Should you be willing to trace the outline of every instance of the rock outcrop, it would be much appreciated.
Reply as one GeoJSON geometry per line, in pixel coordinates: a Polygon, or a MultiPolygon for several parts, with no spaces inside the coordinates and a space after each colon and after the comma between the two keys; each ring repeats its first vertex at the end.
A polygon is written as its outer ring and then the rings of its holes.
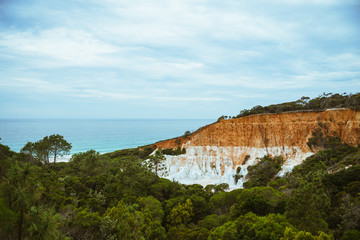
{"type": "Polygon", "coordinates": [[[360,145],[360,112],[348,109],[331,109],[323,111],[289,112],[277,114],[260,114],[235,119],[223,120],[203,127],[190,135],[163,141],[156,143],[156,148],[175,148],[181,146],[186,149],[186,154],[175,156],[166,156],[165,166],[166,170],[161,174],[167,178],[187,184],[197,183],[205,185],[209,184],[228,183],[232,189],[242,187],[247,171],[247,166],[256,164],[258,158],[268,154],[273,156],[282,155],[285,160],[280,175],[292,170],[294,166],[299,164],[307,157],[313,154],[312,150],[307,146],[308,139],[312,136],[313,131],[321,126],[326,126],[326,130],[332,134],[337,134],[343,142],[353,145],[360,145]],[[244,176],[235,183],[235,174],[244,176]]]}

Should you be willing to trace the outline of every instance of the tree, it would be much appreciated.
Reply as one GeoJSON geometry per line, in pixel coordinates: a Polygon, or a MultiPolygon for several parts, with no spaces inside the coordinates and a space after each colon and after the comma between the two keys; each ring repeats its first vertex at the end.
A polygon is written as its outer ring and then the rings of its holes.
{"type": "Polygon", "coordinates": [[[340,239],[341,240],[349,240],[360,239],[360,231],[356,230],[351,230],[344,232],[344,233],[340,239]]]}
{"type": "Polygon", "coordinates": [[[216,194],[210,198],[209,203],[210,206],[216,214],[221,215],[228,214],[230,211],[231,206],[236,203],[236,197],[241,193],[242,189],[238,189],[230,192],[221,192],[216,194]]]}
{"type": "Polygon", "coordinates": [[[100,153],[99,153],[94,150],[89,150],[86,152],[73,154],[70,160],[70,163],[72,167],[72,169],[76,170],[77,172],[87,176],[92,176],[103,171],[102,164],[100,156],[100,153]]]}
{"type": "Polygon", "coordinates": [[[53,208],[35,207],[34,205],[30,210],[29,217],[30,215],[31,222],[30,226],[28,229],[31,239],[45,240],[52,239],[59,239],[62,234],[58,231],[58,227],[60,220],[60,216],[56,214],[55,213],[53,208]]]}
{"type": "Polygon", "coordinates": [[[58,134],[54,134],[48,137],[51,147],[50,150],[53,153],[54,157],[54,163],[56,163],[56,159],[57,155],[62,156],[69,153],[72,147],[71,144],[66,141],[63,136],[62,136],[58,134]]]}
{"type": "Polygon", "coordinates": [[[250,179],[248,181],[244,183],[244,187],[247,188],[261,186],[265,186],[269,183],[271,179],[273,179],[280,170],[283,162],[284,161],[282,156],[277,156],[273,158],[271,156],[267,155],[262,158],[260,158],[258,163],[256,165],[250,166],[248,168],[248,173],[247,177],[250,179]]]}
{"type": "Polygon", "coordinates": [[[163,221],[164,212],[162,208],[161,202],[152,196],[146,196],[148,197],[138,199],[138,202],[141,208],[141,212],[144,216],[144,231],[146,236],[149,236],[145,239],[166,239],[165,228],[161,225],[162,219],[163,221]]]}
{"type": "Polygon", "coordinates": [[[5,237],[12,229],[14,223],[15,225],[15,213],[7,207],[3,199],[1,197],[0,200],[0,227],[1,225],[0,232],[0,238],[6,239],[5,238],[5,237]]]}
{"type": "MultiPolygon", "coordinates": [[[[144,222],[145,220],[144,214],[141,212],[136,210],[137,205],[126,206],[122,201],[119,201],[117,205],[107,210],[104,217],[105,221],[110,222],[112,221],[116,223],[105,226],[104,230],[110,226],[111,228],[106,231],[112,232],[114,237],[113,239],[142,239],[141,236],[143,236],[146,226],[144,222]]],[[[108,237],[105,239],[109,239],[108,237]]]]}
{"type": "Polygon", "coordinates": [[[212,230],[212,229],[217,227],[221,225],[221,217],[216,214],[212,214],[205,217],[205,218],[201,220],[199,225],[203,227],[209,229],[207,230],[212,230]]]}
{"type": "Polygon", "coordinates": [[[171,210],[170,214],[167,217],[167,219],[170,225],[174,226],[181,225],[187,225],[191,220],[194,214],[193,213],[193,205],[190,199],[187,199],[184,204],[179,204],[171,210]]]}
{"type": "Polygon", "coordinates": [[[236,221],[237,235],[238,239],[258,240],[279,239],[284,235],[284,233],[287,228],[294,229],[291,225],[287,220],[285,216],[278,214],[271,214],[264,216],[258,216],[251,212],[250,212],[245,215],[240,216],[236,221]]]}
{"type": "Polygon", "coordinates": [[[284,203],[285,195],[270,187],[255,187],[248,189],[243,189],[240,193],[236,198],[236,202],[231,208],[231,214],[234,219],[240,216],[249,212],[252,212],[258,215],[266,215],[270,213],[279,213],[283,212],[284,208],[284,203]]]}
{"type": "Polygon", "coordinates": [[[150,156],[149,158],[150,164],[150,168],[152,168],[155,172],[157,174],[159,170],[163,170],[165,169],[165,165],[164,167],[163,163],[166,159],[162,152],[161,148],[159,148],[155,153],[155,154],[150,156]]]}
{"type": "Polygon", "coordinates": [[[49,139],[47,136],[43,138],[43,139],[36,142],[28,142],[21,150],[21,152],[27,154],[31,155],[36,159],[41,161],[45,163],[49,163],[49,158],[51,150],[50,141],[49,143],[49,139]]]}
{"type": "Polygon", "coordinates": [[[151,185],[148,190],[149,190],[149,193],[156,198],[161,201],[163,201],[170,198],[170,197],[175,195],[177,191],[181,188],[181,185],[179,183],[170,181],[170,180],[164,178],[160,178],[156,183],[151,185]]]}
{"type": "Polygon", "coordinates": [[[58,156],[62,156],[70,152],[72,146],[61,135],[57,134],[52,134],[54,135],[47,136],[43,138],[43,139],[33,143],[34,142],[28,142],[21,150],[22,153],[29,154],[36,158],[37,159],[44,162],[45,163],[49,163],[49,159],[50,155],[54,155],[54,163],[56,163],[56,157],[58,156]]]}
{"type": "Polygon", "coordinates": [[[286,210],[286,215],[289,220],[293,225],[298,227],[300,230],[304,230],[313,233],[315,233],[320,230],[323,231],[327,231],[328,226],[324,219],[327,215],[327,212],[330,206],[330,200],[325,193],[322,187],[321,182],[318,178],[313,182],[301,182],[300,187],[293,192],[292,196],[289,200],[287,204],[286,210]]]}
{"type": "Polygon", "coordinates": [[[141,198],[140,197],[138,201],[140,205],[141,206],[144,213],[148,213],[153,221],[157,220],[157,221],[161,222],[163,218],[164,214],[161,204],[162,203],[152,196],[146,196],[148,197],[141,198]]]}
{"type": "Polygon", "coordinates": [[[342,221],[341,225],[344,230],[353,230],[355,229],[360,230],[360,203],[359,198],[354,198],[350,196],[352,195],[346,194],[343,198],[343,203],[341,204],[341,208],[343,211],[342,217],[342,221]]]}
{"type": "Polygon", "coordinates": [[[209,240],[213,240],[234,239],[238,239],[237,235],[236,226],[236,222],[234,221],[228,221],[223,225],[219,227],[213,229],[210,234],[208,238],[209,240]]]}
{"type": "MultiPolygon", "coordinates": [[[[287,227],[284,233],[284,236],[279,240],[332,240],[334,239],[332,235],[325,234],[324,232],[320,231],[318,232],[318,236],[314,236],[310,233],[305,231],[298,231],[298,232],[291,228],[287,227]]],[[[350,238],[353,239],[355,238],[350,238]]]]}
{"type": "Polygon", "coordinates": [[[192,134],[191,133],[190,131],[186,131],[184,134],[184,137],[188,137],[192,134]]]}
{"type": "Polygon", "coordinates": [[[130,219],[130,214],[131,214],[125,204],[121,201],[114,207],[108,209],[105,214],[104,217],[105,222],[103,224],[102,228],[104,232],[112,232],[115,237],[116,235],[116,238],[124,239],[128,238],[131,233],[131,229],[130,224],[128,220],[130,219]],[[115,222],[115,224],[108,224],[113,221],[115,222]]]}
{"type": "Polygon", "coordinates": [[[14,211],[18,218],[16,222],[17,228],[17,239],[21,240],[28,232],[24,232],[27,221],[27,217],[30,209],[36,202],[41,196],[40,187],[38,183],[34,181],[34,177],[37,171],[37,167],[32,166],[27,163],[23,164],[18,162],[14,162],[10,167],[5,176],[3,181],[1,185],[1,189],[10,210],[14,211]]]}

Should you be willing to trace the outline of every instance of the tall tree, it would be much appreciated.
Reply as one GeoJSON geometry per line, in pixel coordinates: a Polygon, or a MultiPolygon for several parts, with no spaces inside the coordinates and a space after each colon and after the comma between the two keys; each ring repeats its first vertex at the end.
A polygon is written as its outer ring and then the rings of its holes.
{"type": "Polygon", "coordinates": [[[164,162],[166,159],[162,152],[162,150],[160,147],[154,154],[149,157],[149,161],[150,165],[149,167],[153,169],[157,175],[159,169],[160,171],[165,169],[164,162]]]}
{"type": "Polygon", "coordinates": [[[62,156],[69,153],[72,147],[71,144],[66,141],[63,136],[62,136],[58,134],[54,134],[50,136],[49,135],[48,139],[51,146],[50,150],[52,154],[53,152],[54,158],[54,163],[56,163],[56,157],[58,156],[62,156]]]}
{"type": "Polygon", "coordinates": [[[38,168],[27,163],[14,162],[9,168],[9,169],[4,177],[4,180],[1,185],[1,189],[4,194],[6,200],[10,209],[16,213],[18,218],[16,222],[17,226],[17,239],[20,240],[28,233],[24,233],[24,226],[26,222],[27,216],[30,209],[41,196],[40,187],[38,183],[34,181],[34,175],[36,175],[36,169],[38,168]]]}
{"type": "Polygon", "coordinates": [[[324,219],[327,215],[330,205],[330,200],[325,193],[321,184],[321,180],[316,179],[312,182],[307,182],[305,181],[301,182],[299,188],[294,191],[292,195],[287,204],[286,210],[286,215],[289,221],[295,226],[301,230],[305,230],[314,234],[320,231],[328,231],[328,225],[324,219]]]}
{"type": "Polygon", "coordinates": [[[62,156],[70,152],[72,146],[64,138],[64,137],[58,134],[52,134],[54,135],[47,136],[43,138],[43,139],[36,142],[28,142],[21,150],[21,152],[28,154],[30,154],[36,158],[37,159],[45,163],[49,163],[49,159],[52,154],[54,157],[54,163],[56,163],[56,160],[57,156],[62,156]]]}
{"type": "Polygon", "coordinates": [[[55,214],[55,210],[52,208],[40,206],[41,207],[31,206],[29,213],[29,218],[30,222],[29,226],[27,230],[30,237],[30,239],[44,240],[53,239],[61,239],[62,234],[58,231],[58,227],[60,219],[60,216],[57,214],[55,214]]]}
{"type": "Polygon", "coordinates": [[[47,136],[43,138],[43,139],[36,142],[28,142],[21,150],[21,152],[32,155],[35,159],[39,160],[45,163],[49,163],[49,159],[51,146],[49,140],[49,139],[47,136]]]}

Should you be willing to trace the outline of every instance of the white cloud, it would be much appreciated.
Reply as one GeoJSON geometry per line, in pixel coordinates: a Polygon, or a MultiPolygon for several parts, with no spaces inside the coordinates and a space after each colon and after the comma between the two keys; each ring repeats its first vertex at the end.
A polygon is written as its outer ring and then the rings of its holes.
{"type": "Polygon", "coordinates": [[[25,3],[13,4],[15,10],[3,9],[17,21],[0,25],[0,73],[0,84],[4,90],[15,89],[38,93],[50,93],[76,99],[95,99],[99,101],[123,103],[129,101],[148,103],[184,102],[183,106],[194,109],[195,103],[204,104],[208,102],[219,104],[218,113],[226,103],[239,104],[236,100],[257,97],[262,98],[280,91],[288,92],[288,96],[300,89],[314,90],[315,86],[336,88],[335,83],[343,80],[346,87],[358,86],[360,61],[359,48],[353,44],[360,35],[358,27],[351,23],[347,10],[354,1],[326,0],[282,0],[274,2],[268,1],[205,1],[141,0],[127,1],[123,0],[85,1],[41,1],[30,0],[25,3]]]}
{"type": "Polygon", "coordinates": [[[339,55],[331,56],[326,58],[325,61],[326,62],[330,65],[337,68],[342,68],[342,69],[346,68],[350,69],[351,68],[357,69],[355,70],[360,71],[360,55],[358,55],[351,53],[344,53],[339,55]]]}
{"type": "Polygon", "coordinates": [[[4,87],[20,89],[26,89],[28,92],[36,94],[60,94],[68,96],[83,98],[101,99],[110,101],[123,100],[143,100],[166,101],[172,101],[179,102],[183,101],[192,102],[210,102],[223,101],[226,99],[222,97],[210,97],[203,94],[199,94],[195,97],[183,96],[169,96],[168,92],[161,89],[139,89],[137,92],[131,93],[126,89],[120,89],[116,91],[108,89],[98,89],[94,86],[83,88],[80,83],[72,83],[66,82],[56,83],[40,79],[30,78],[15,78],[10,81],[0,81],[0,86],[4,87]],[[156,92],[163,92],[162,96],[156,93],[156,92]]]}
{"type": "Polygon", "coordinates": [[[299,34],[294,31],[293,25],[286,22],[278,21],[270,15],[260,15],[248,13],[246,9],[242,9],[234,3],[234,6],[220,7],[210,5],[203,2],[185,1],[130,1],[126,3],[121,1],[114,4],[109,11],[113,11],[112,19],[106,19],[107,24],[102,28],[98,28],[98,24],[92,27],[98,29],[109,36],[115,36],[121,43],[125,42],[151,44],[157,44],[162,46],[171,45],[202,44],[208,40],[214,39],[223,40],[239,40],[243,41],[250,40],[277,40],[286,41],[292,39],[299,34]]]}
{"type": "Polygon", "coordinates": [[[226,100],[224,98],[216,97],[200,97],[202,96],[196,97],[177,97],[165,96],[143,95],[135,95],[122,93],[112,92],[107,92],[95,90],[85,90],[81,92],[74,95],[78,97],[93,98],[101,98],[111,100],[135,100],[139,99],[161,101],[172,101],[179,102],[183,101],[194,102],[204,102],[202,101],[211,102],[222,101],[226,100]]]}
{"type": "Polygon", "coordinates": [[[354,4],[358,3],[357,0],[283,0],[279,2],[281,2],[284,4],[288,4],[307,5],[331,5],[348,4],[354,4]]]}
{"type": "Polygon", "coordinates": [[[12,50],[19,52],[21,54],[30,54],[34,57],[39,56],[44,56],[54,60],[60,61],[65,65],[90,65],[101,64],[101,61],[104,55],[117,52],[117,48],[106,43],[101,42],[93,38],[91,34],[83,31],[73,30],[62,28],[57,28],[55,29],[45,30],[38,33],[30,32],[10,34],[3,36],[0,44],[12,50]]]}

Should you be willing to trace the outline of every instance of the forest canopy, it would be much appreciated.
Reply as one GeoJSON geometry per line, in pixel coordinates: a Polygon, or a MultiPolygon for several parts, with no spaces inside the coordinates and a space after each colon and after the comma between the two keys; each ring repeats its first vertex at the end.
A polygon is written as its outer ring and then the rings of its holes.
{"type": "Polygon", "coordinates": [[[48,162],[33,156],[31,152],[23,151],[19,153],[11,151],[9,147],[0,144],[0,239],[141,239],[208,240],[217,239],[279,239],[283,240],[298,239],[322,240],[339,239],[360,239],[360,147],[347,145],[333,140],[331,144],[324,144],[325,148],[308,158],[300,165],[296,166],[292,172],[282,177],[276,176],[284,160],[279,156],[263,156],[256,165],[249,167],[249,175],[244,189],[228,190],[228,184],[202,186],[197,184],[185,185],[159,177],[156,172],[164,158],[162,150],[150,157],[154,149],[147,147],[120,150],[112,153],[102,155],[94,150],[74,154],[69,162],[48,162]]]}
{"type": "MultiPolygon", "coordinates": [[[[240,111],[239,115],[232,117],[233,118],[238,118],[256,114],[271,113],[279,113],[293,111],[321,111],[326,109],[337,108],[346,108],[358,110],[360,109],[360,93],[350,94],[345,93],[341,94],[337,93],[325,93],[315,98],[311,99],[308,97],[304,96],[299,99],[295,101],[269,105],[267,106],[263,106],[257,105],[250,109],[245,109],[240,111]]],[[[231,118],[227,116],[221,116],[218,120],[222,119],[231,118]]]]}

